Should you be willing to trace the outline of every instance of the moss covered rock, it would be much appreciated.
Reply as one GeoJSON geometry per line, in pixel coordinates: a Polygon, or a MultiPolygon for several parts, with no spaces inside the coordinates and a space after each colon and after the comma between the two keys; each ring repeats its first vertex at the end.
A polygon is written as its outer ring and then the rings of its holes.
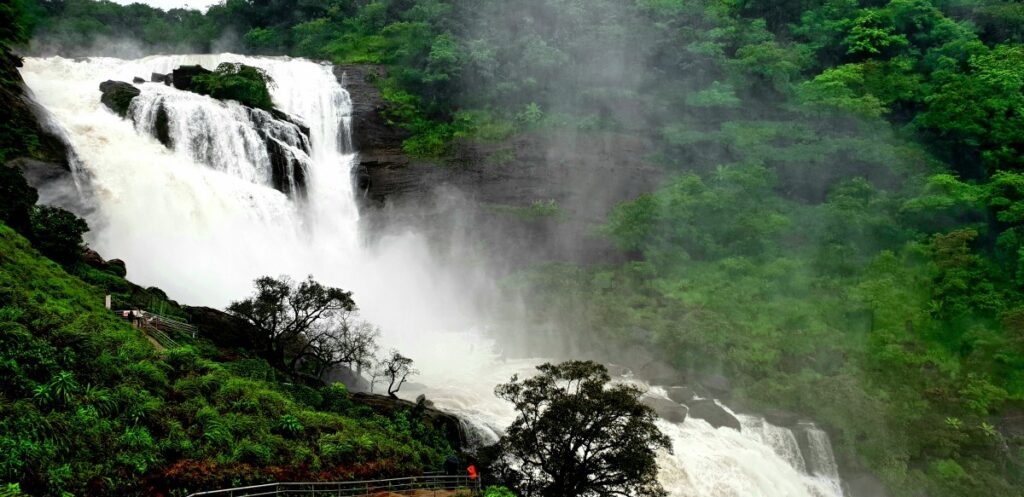
{"type": "Polygon", "coordinates": [[[131,84],[124,82],[108,80],[100,84],[99,88],[102,93],[101,102],[121,117],[125,117],[132,100],[142,92],[139,89],[131,84]]]}

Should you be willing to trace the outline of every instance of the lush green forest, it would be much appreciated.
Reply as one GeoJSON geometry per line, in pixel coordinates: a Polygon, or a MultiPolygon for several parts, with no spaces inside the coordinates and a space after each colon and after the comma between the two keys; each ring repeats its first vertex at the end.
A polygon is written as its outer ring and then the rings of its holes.
{"type": "MultiPolygon", "coordinates": [[[[787,408],[810,416],[831,430],[842,467],[871,469],[898,495],[1020,495],[1024,484],[1024,442],[1002,427],[1024,411],[1024,58],[1024,3],[992,0],[590,0],[230,0],[203,13],[81,0],[18,0],[0,8],[4,39],[31,53],[78,54],[108,40],[133,40],[145,51],[192,49],[306,56],[341,63],[385,64],[389,75],[377,83],[391,102],[390,118],[413,132],[405,152],[424,157],[444,155],[458,140],[501,140],[515,134],[556,128],[641,134],[658,143],[651,155],[672,177],[661,189],[615,208],[601,234],[612,239],[631,262],[591,267],[556,265],[515,275],[507,284],[531,288],[537,323],[556,323],[610,349],[625,344],[643,346],[683,371],[721,372],[733,379],[738,396],[755,405],[787,408]]],[[[149,388],[172,388],[180,373],[170,364],[149,388]]],[[[203,377],[229,374],[204,365],[203,377]]],[[[27,137],[5,123],[5,136],[27,137]]],[[[212,445],[187,449],[217,453],[212,445]]]]}
{"type": "MultiPolygon", "coordinates": [[[[0,224],[0,369],[5,379],[0,394],[0,448],[5,453],[0,467],[0,481],[15,482],[28,495],[69,495],[184,494],[195,490],[281,480],[330,479],[407,475],[438,468],[451,449],[444,438],[408,411],[384,417],[352,401],[342,384],[316,388],[296,383],[261,359],[239,350],[221,350],[204,340],[160,352],[127,323],[102,308],[103,293],[121,289],[119,298],[129,298],[124,291],[129,286],[116,271],[97,271],[76,260],[63,267],[38,253],[25,238],[0,224]]],[[[176,305],[169,301],[155,302],[152,288],[143,307],[162,304],[163,311],[173,315],[176,305]]]]}

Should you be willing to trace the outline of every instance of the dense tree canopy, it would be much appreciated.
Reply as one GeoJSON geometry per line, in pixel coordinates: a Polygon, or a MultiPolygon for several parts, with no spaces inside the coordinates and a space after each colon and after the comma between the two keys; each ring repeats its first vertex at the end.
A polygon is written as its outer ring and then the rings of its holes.
{"type": "Polygon", "coordinates": [[[622,384],[610,385],[610,377],[604,365],[587,361],[569,361],[558,365],[548,364],[538,366],[539,375],[521,380],[515,376],[509,383],[497,386],[496,394],[514,405],[517,417],[499,442],[502,453],[502,462],[514,476],[515,486],[526,497],[589,497],[618,495],[659,496],[667,495],[657,479],[656,450],[670,450],[669,439],[661,433],[654,422],[657,417],[653,410],[639,401],[643,392],[636,386],[622,384]]]}

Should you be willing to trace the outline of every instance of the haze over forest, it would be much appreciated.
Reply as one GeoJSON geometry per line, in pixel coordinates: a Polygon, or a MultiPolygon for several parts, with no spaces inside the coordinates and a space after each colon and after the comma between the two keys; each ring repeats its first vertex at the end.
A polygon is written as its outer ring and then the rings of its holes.
{"type": "Polygon", "coordinates": [[[587,495],[933,497],[1024,496],[1024,2],[997,0],[198,0],[11,0],[0,7],[0,348],[0,495],[169,495],[287,481],[341,482],[452,472],[449,491],[508,497],[587,495]]]}

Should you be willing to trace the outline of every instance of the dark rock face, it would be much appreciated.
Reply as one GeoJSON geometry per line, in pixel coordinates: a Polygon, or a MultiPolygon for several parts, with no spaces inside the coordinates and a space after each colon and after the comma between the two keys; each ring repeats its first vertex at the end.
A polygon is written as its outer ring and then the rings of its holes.
{"type": "Polygon", "coordinates": [[[126,265],[124,261],[120,259],[112,259],[105,262],[109,271],[121,277],[126,277],[127,273],[126,265]]]}
{"type": "Polygon", "coordinates": [[[666,388],[667,394],[669,398],[676,402],[684,404],[692,400],[697,396],[691,388],[683,386],[678,386],[676,387],[672,387],[666,388]]]}
{"type": "Polygon", "coordinates": [[[688,413],[688,408],[684,405],[665,399],[655,397],[645,396],[641,400],[646,405],[654,409],[658,416],[670,422],[677,423],[681,423],[685,421],[688,413]]]}
{"type": "Polygon", "coordinates": [[[219,347],[226,348],[245,348],[251,350],[256,348],[254,341],[256,334],[249,323],[225,312],[206,307],[184,307],[189,318],[189,322],[199,328],[199,333],[219,347]]]}
{"type": "Polygon", "coordinates": [[[350,392],[368,392],[372,389],[370,383],[357,372],[345,366],[338,365],[327,371],[321,379],[324,383],[329,384],[339,382],[345,385],[350,392]]]}
{"type": "Polygon", "coordinates": [[[90,211],[88,200],[85,196],[88,192],[79,192],[72,174],[64,164],[27,158],[17,158],[7,162],[7,165],[18,168],[29,185],[37,190],[39,194],[39,202],[43,204],[60,207],[80,215],[84,215],[90,211]]]}
{"type": "Polygon", "coordinates": [[[133,99],[141,93],[139,89],[129,83],[116,81],[106,81],[101,83],[99,88],[102,93],[101,102],[121,117],[125,117],[132,99],[133,99]]]}
{"type": "Polygon", "coordinates": [[[389,123],[384,116],[389,106],[373,83],[386,73],[378,66],[340,65],[333,70],[353,101],[352,125],[353,139],[360,161],[354,178],[361,194],[368,224],[379,223],[380,207],[389,207],[389,225],[406,223],[435,228],[439,237],[450,234],[451,227],[438,224],[455,209],[461,214],[472,212],[475,237],[484,243],[501,248],[503,259],[515,265],[552,260],[583,262],[605,261],[624,257],[606,240],[590,236],[614,205],[656,188],[662,175],[661,168],[644,161],[651,145],[645,138],[615,133],[526,133],[495,143],[457,143],[448,157],[431,160],[413,159],[403,153],[402,143],[410,133],[389,123]]]}
{"type": "Polygon", "coordinates": [[[144,83],[147,81],[146,80],[140,77],[137,76],[133,78],[133,83],[135,84],[139,84],[144,83]]]}
{"type": "Polygon", "coordinates": [[[686,404],[689,409],[689,416],[696,418],[703,419],[716,428],[726,427],[741,431],[741,424],[739,420],[721,407],[711,399],[702,399],[700,400],[692,400],[686,404]]]}
{"type": "Polygon", "coordinates": [[[353,402],[368,406],[377,413],[383,415],[390,415],[396,411],[409,410],[415,415],[419,415],[426,424],[443,433],[453,448],[462,448],[466,446],[466,436],[463,430],[461,421],[455,416],[436,409],[404,400],[366,393],[354,393],[352,397],[353,402]]]}
{"type": "Polygon", "coordinates": [[[272,184],[274,188],[294,198],[304,197],[306,189],[307,164],[292,152],[290,147],[298,148],[308,155],[312,152],[309,137],[309,128],[297,120],[280,111],[268,112],[256,109],[249,109],[249,118],[255,125],[258,133],[265,143],[267,152],[271,162],[272,184]]]}
{"type": "Polygon", "coordinates": [[[791,428],[795,427],[801,419],[800,415],[792,412],[780,409],[768,409],[760,413],[768,422],[776,426],[791,428]]]}
{"type": "Polygon", "coordinates": [[[151,73],[150,82],[162,83],[166,85],[171,85],[171,79],[170,75],[166,74],[156,73],[151,73]]]}
{"type": "Polygon", "coordinates": [[[174,69],[169,76],[172,85],[179,90],[191,91],[192,83],[192,79],[196,76],[208,74],[213,72],[198,65],[185,65],[174,69]]]}
{"type": "Polygon", "coordinates": [[[161,104],[156,113],[154,129],[155,136],[159,142],[168,148],[173,148],[173,142],[170,134],[169,123],[169,116],[165,106],[161,104]]]}
{"type": "Polygon", "coordinates": [[[408,131],[389,124],[383,115],[390,104],[384,100],[374,82],[388,75],[382,66],[372,65],[334,65],[334,73],[344,88],[349,92],[352,102],[352,117],[351,124],[353,145],[359,152],[365,162],[379,162],[397,159],[394,154],[401,155],[401,142],[409,136],[408,131]]]}

